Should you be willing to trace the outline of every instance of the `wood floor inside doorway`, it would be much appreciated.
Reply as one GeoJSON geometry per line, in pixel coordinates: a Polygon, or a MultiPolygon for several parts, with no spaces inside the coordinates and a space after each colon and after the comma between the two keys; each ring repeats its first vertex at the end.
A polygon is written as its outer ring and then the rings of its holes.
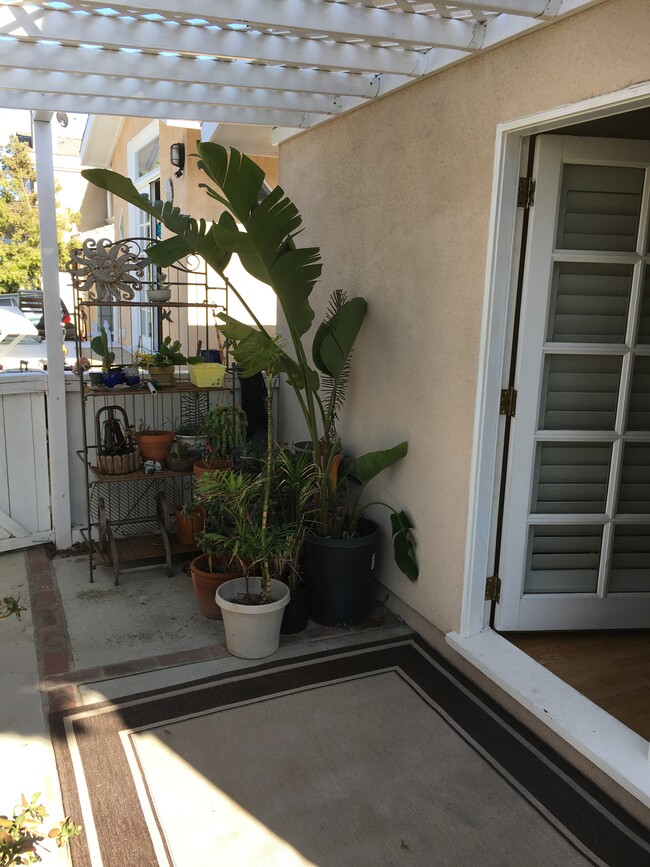
{"type": "Polygon", "coordinates": [[[644,738],[650,740],[650,631],[620,631],[616,632],[538,633],[509,633],[502,636],[644,738]]]}

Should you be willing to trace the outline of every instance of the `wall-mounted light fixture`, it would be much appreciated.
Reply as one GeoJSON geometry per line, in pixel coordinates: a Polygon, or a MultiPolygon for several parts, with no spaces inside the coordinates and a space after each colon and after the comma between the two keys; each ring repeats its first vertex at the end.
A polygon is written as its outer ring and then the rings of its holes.
{"type": "Polygon", "coordinates": [[[182,177],[185,164],[185,147],[184,143],[175,143],[170,146],[170,163],[178,169],[174,174],[178,178],[182,177]]]}

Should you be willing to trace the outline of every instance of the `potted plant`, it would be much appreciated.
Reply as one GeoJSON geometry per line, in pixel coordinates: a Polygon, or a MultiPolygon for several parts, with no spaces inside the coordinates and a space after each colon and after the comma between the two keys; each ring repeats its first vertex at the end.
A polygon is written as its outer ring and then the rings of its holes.
{"type": "Polygon", "coordinates": [[[197,547],[197,536],[203,531],[205,521],[203,509],[200,504],[196,503],[177,505],[175,509],[177,526],[176,535],[177,540],[180,544],[197,547]]]}
{"type": "Polygon", "coordinates": [[[158,461],[163,468],[166,464],[167,452],[168,446],[172,443],[174,436],[172,431],[160,429],[152,429],[141,420],[138,430],[132,433],[137,443],[143,462],[148,461],[158,461]]]}
{"type": "Polygon", "coordinates": [[[104,385],[111,388],[116,385],[124,383],[125,379],[123,371],[121,367],[113,367],[113,363],[115,359],[115,353],[110,349],[108,336],[104,326],[101,325],[100,334],[95,336],[90,342],[91,348],[102,360],[102,377],[104,385]]]}
{"type": "Polygon", "coordinates": [[[267,375],[267,428],[266,453],[262,473],[252,474],[225,472],[233,481],[231,495],[221,499],[220,507],[229,520],[228,532],[205,533],[211,542],[227,553],[231,562],[237,562],[243,573],[243,577],[224,582],[216,591],[216,600],[223,613],[227,649],[230,653],[241,658],[262,658],[273,654],[278,648],[283,612],[290,599],[290,589],[273,570],[283,561],[286,550],[298,532],[294,524],[273,519],[272,508],[273,455],[272,422],[273,377],[277,371],[276,363],[280,347],[278,341],[272,341],[261,360],[267,375]]]}
{"type": "MultiPolygon", "coordinates": [[[[146,211],[164,224],[173,237],[151,244],[147,253],[163,268],[183,255],[198,254],[222,276],[232,254],[236,253],[247,271],[273,287],[283,314],[291,351],[279,350],[276,357],[277,369],[283,373],[296,398],[306,424],[314,464],[318,467],[317,516],[312,528],[315,534],[324,538],[355,533],[361,539],[369,526],[352,513],[346,514],[350,520],[340,521],[340,500],[339,473],[343,464],[343,448],[335,426],[345,386],[352,349],[368,308],[363,298],[346,298],[341,292],[335,295],[326,317],[316,330],[310,349],[306,345],[305,336],[311,329],[315,315],[309,299],[322,268],[319,248],[296,248],[295,238],[302,221],[297,208],[278,186],[260,203],[257,196],[264,179],[264,171],[243,154],[215,143],[197,142],[198,166],[208,178],[205,188],[209,196],[226,206],[217,223],[207,224],[192,220],[162,202],[150,202],[142,198],[130,180],[105,169],[86,170],[83,177],[146,211]]],[[[234,349],[234,357],[245,377],[266,369],[264,357],[274,342],[232,283],[230,288],[254,320],[255,328],[221,314],[223,332],[234,349]]],[[[400,570],[412,581],[419,576],[412,522],[408,514],[382,502],[390,511],[394,559],[400,570]]],[[[406,441],[394,447],[360,456],[346,473],[351,481],[353,469],[362,488],[383,471],[405,457],[408,447],[406,441]]]]}
{"type": "Polygon", "coordinates": [[[202,428],[208,439],[202,459],[196,462],[194,466],[194,474],[199,477],[206,472],[217,470],[227,469],[233,466],[233,459],[236,451],[242,449],[246,441],[247,425],[246,414],[240,405],[234,407],[230,404],[224,404],[214,408],[207,413],[202,422],[202,428]]]}
{"type": "Polygon", "coordinates": [[[199,534],[196,541],[203,553],[191,562],[190,569],[194,591],[202,614],[211,619],[222,619],[221,610],[215,600],[216,591],[221,584],[233,578],[240,577],[243,573],[240,565],[227,554],[221,543],[222,538],[229,538],[236,529],[236,519],[233,513],[233,504],[242,502],[245,489],[249,483],[248,478],[231,469],[218,473],[203,475],[196,484],[196,502],[202,509],[204,516],[204,531],[199,534]]]}
{"type": "Polygon", "coordinates": [[[205,434],[202,423],[183,423],[175,425],[174,430],[175,438],[178,444],[184,446],[191,452],[197,456],[201,456],[209,440],[208,436],[205,434]]]}
{"type": "Polygon", "coordinates": [[[161,272],[157,272],[155,285],[147,289],[147,297],[150,302],[155,303],[161,303],[168,302],[171,298],[171,290],[165,280],[165,275],[161,272]]]}
{"type": "Polygon", "coordinates": [[[174,366],[201,362],[200,357],[186,357],[181,351],[181,344],[179,340],[172,341],[171,337],[167,336],[160,345],[157,351],[153,353],[144,352],[139,349],[135,351],[135,358],[141,366],[146,367],[152,380],[159,386],[171,385],[175,382],[174,366]]]}

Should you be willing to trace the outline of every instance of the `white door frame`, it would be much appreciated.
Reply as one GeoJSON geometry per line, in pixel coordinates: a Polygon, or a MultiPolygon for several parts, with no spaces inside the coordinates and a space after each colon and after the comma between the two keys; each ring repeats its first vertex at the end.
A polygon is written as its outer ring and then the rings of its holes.
{"type": "Polygon", "coordinates": [[[503,421],[499,413],[499,391],[505,387],[509,361],[510,313],[516,284],[512,273],[518,222],[517,191],[522,162],[521,157],[523,140],[529,136],[627,111],[650,107],[650,81],[623,90],[497,126],[494,173],[479,362],[469,497],[463,599],[459,634],[463,639],[480,633],[488,623],[489,605],[484,599],[486,577],[491,574],[499,476],[503,421]]]}
{"type": "Polygon", "coordinates": [[[489,604],[485,602],[485,582],[492,566],[503,425],[499,413],[499,394],[505,383],[509,345],[510,308],[516,285],[511,276],[518,222],[516,202],[522,145],[528,136],[618,113],[650,107],[650,81],[626,89],[520,119],[497,126],[492,197],[480,349],[469,496],[461,620],[459,631],[446,634],[446,643],[643,804],[650,806],[649,742],[626,727],[488,627],[489,604]]]}

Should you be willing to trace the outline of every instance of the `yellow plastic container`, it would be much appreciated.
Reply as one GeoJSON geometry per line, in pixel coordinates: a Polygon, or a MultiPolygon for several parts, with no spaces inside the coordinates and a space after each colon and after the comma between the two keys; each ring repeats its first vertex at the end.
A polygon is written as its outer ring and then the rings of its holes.
{"type": "Polygon", "coordinates": [[[204,362],[201,363],[189,365],[189,375],[191,383],[200,388],[221,387],[225,379],[226,367],[220,363],[204,362]]]}

